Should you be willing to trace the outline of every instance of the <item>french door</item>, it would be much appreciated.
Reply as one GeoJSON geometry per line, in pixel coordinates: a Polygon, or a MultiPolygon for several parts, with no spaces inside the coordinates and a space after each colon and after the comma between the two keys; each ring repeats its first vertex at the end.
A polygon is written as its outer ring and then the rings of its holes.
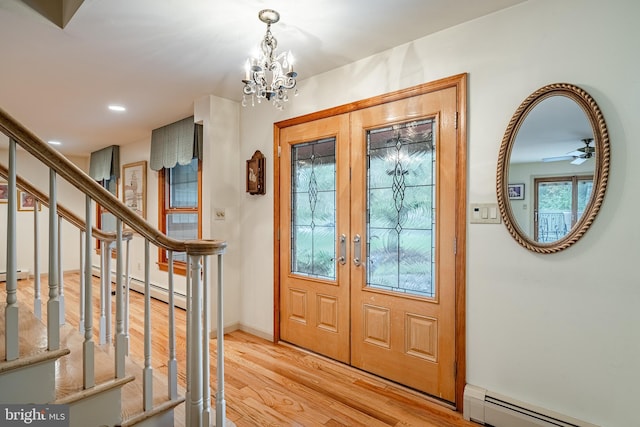
{"type": "Polygon", "coordinates": [[[452,402],[456,402],[456,226],[459,213],[459,189],[457,185],[457,94],[455,86],[280,129],[279,249],[279,329],[280,339],[452,402]]]}

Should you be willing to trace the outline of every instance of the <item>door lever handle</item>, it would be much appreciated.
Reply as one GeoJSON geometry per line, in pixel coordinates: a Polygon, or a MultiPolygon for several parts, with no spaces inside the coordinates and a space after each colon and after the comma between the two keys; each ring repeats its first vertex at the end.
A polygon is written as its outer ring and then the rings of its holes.
{"type": "Polygon", "coordinates": [[[345,258],[346,250],[346,236],[345,234],[341,234],[339,240],[340,243],[339,248],[339,256],[338,260],[341,265],[345,265],[346,263],[346,256],[345,258]]]}
{"type": "Polygon", "coordinates": [[[353,262],[355,266],[360,266],[361,264],[361,238],[359,234],[356,234],[353,239],[354,249],[354,255],[353,262]]]}

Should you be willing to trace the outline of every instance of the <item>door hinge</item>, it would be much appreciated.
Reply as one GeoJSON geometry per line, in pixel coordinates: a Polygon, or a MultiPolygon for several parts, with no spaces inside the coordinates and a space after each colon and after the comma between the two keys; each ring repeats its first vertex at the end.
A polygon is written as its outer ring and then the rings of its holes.
{"type": "Polygon", "coordinates": [[[278,146],[277,149],[277,157],[280,158],[281,154],[281,146],[278,146]]]}
{"type": "Polygon", "coordinates": [[[457,240],[454,236],[453,245],[453,249],[454,255],[457,255],[457,240]]]}
{"type": "Polygon", "coordinates": [[[277,240],[280,241],[280,228],[278,228],[277,233],[277,240]]]}
{"type": "Polygon", "coordinates": [[[458,129],[458,121],[459,115],[457,111],[455,114],[454,124],[455,122],[455,129],[458,129]]]}

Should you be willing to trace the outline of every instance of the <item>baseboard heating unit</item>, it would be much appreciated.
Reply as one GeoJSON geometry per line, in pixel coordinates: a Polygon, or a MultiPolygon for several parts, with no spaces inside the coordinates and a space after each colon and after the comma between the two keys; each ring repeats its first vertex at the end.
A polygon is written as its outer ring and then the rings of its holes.
{"type": "Polygon", "coordinates": [[[582,421],[545,409],[514,400],[472,385],[466,385],[464,393],[464,418],[487,426],[498,427],[599,427],[593,424],[582,421]]]}
{"type": "MultiPolygon", "coordinates": [[[[28,279],[29,275],[29,271],[27,270],[17,270],[16,274],[16,278],[17,280],[21,280],[28,279]]],[[[6,280],[6,272],[0,272],[0,282],[5,282],[6,280]]]]}

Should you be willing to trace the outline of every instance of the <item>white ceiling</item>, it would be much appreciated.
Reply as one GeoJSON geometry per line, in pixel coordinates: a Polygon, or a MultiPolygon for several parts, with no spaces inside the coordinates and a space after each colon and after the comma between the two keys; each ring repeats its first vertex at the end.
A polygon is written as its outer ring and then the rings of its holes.
{"type": "MultiPolygon", "coordinates": [[[[148,138],[152,129],[193,114],[193,100],[208,94],[235,100],[241,100],[243,69],[245,60],[264,35],[266,27],[256,16],[261,9],[272,8],[281,13],[281,20],[271,28],[281,50],[291,50],[295,56],[299,81],[390,48],[519,3],[526,0],[306,0],[232,0],[85,0],[63,30],[27,5],[31,0],[0,0],[0,107],[26,126],[44,140],[60,140],[64,144],[57,149],[66,154],[86,155],[92,151],[113,144],[122,145],[148,138]],[[127,113],[108,112],[107,106],[114,103],[126,105],[127,113]]],[[[79,0],[58,0],[62,3],[79,0]]]]}

